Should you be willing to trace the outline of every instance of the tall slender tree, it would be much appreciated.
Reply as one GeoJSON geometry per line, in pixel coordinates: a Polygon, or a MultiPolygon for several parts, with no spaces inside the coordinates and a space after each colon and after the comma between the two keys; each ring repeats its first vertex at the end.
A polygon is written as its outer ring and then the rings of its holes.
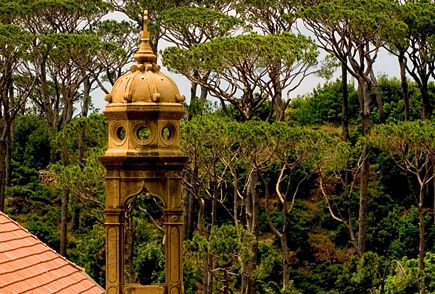
{"type": "Polygon", "coordinates": [[[435,44],[433,41],[433,36],[435,33],[435,6],[433,1],[420,0],[418,1],[407,1],[402,5],[401,16],[408,28],[406,34],[405,41],[405,55],[407,58],[406,67],[407,71],[417,84],[420,91],[422,106],[421,119],[429,119],[432,114],[433,107],[431,103],[428,88],[428,84],[431,77],[433,77],[435,70],[435,44]]]}
{"type": "Polygon", "coordinates": [[[13,121],[23,108],[26,102],[27,98],[32,86],[32,81],[27,85],[28,89],[21,95],[15,96],[16,92],[14,89],[14,76],[17,72],[17,68],[23,63],[25,54],[30,47],[32,36],[23,31],[22,29],[14,25],[6,24],[0,24],[0,211],[4,211],[5,207],[5,194],[10,172],[10,160],[12,151],[11,144],[11,129],[13,121]]]}
{"type": "MultiPolygon", "coordinates": [[[[370,135],[371,123],[371,102],[370,91],[373,85],[372,75],[374,62],[380,49],[387,41],[390,34],[402,34],[406,29],[406,25],[395,17],[390,11],[397,11],[398,3],[388,0],[352,1],[344,0],[329,0],[325,1],[307,1],[301,6],[299,14],[307,25],[308,29],[315,35],[318,42],[323,49],[335,55],[346,68],[349,73],[357,80],[362,124],[362,136],[370,135]]],[[[358,254],[362,255],[365,251],[365,244],[367,236],[367,212],[368,186],[370,167],[370,148],[366,144],[363,154],[363,162],[360,175],[360,197],[358,243],[358,254]]]]}
{"type": "Polygon", "coordinates": [[[406,176],[417,180],[418,186],[417,191],[412,191],[418,208],[419,246],[418,252],[419,268],[419,293],[422,294],[426,293],[425,261],[426,239],[426,222],[425,217],[428,209],[425,207],[427,188],[434,178],[433,168],[435,164],[435,125],[433,121],[417,121],[415,122],[409,122],[377,126],[372,134],[371,139],[374,145],[387,153],[401,169],[406,176]]]}

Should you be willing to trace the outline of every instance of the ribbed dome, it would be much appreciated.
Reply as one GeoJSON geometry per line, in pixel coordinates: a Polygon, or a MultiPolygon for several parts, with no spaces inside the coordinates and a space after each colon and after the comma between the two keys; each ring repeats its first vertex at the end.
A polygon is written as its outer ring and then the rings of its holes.
{"type": "Polygon", "coordinates": [[[136,64],[131,66],[130,70],[119,78],[115,83],[110,94],[106,95],[106,101],[110,103],[131,103],[152,102],[157,103],[161,102],[166,103],[182,103],[185,98],[180,93],[176,85],[172,79],[160,72],[160,66],[155,65],[156,57],[149,43],[149,32],[147,28],[148,17],[146,12],[144,16],[144,29],[142,33],[140,46],[134,57],[136,64]]]}
{"type": "Polygon", "coordinates": [[[123,75],[116,81],[110,94],[106,96],[106,100],[110,103],[119,103],[152,102],[182,103],[184,99],[173,80],[159,71],[159,66],[154,64],[137,64],[132,66],[128,72],[123,75]]]}

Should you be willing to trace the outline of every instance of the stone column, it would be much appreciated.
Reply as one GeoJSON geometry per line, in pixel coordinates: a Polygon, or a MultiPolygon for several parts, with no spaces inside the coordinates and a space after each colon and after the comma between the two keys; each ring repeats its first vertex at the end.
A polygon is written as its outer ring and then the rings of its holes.
{"type": "Polygon", "coordinates": [[[180,294],[184,293],[183,289],[182,280],[183,271],[182,264],[183,258],[182,254],[183,230],[183,212],[180,208],[176,210],[165,210],[164,214],[165,222],[165,234],[166,238],[165,243],[166,278],[167,294],[180,294]]]}
{"type": "Polygon", "coordinates": [[[125,215],[121,209],[105,209],[106,243],[106,294],[122,294],[123,276],[124,270],[123,253],[124,225],[123,216],[125,215]]]}

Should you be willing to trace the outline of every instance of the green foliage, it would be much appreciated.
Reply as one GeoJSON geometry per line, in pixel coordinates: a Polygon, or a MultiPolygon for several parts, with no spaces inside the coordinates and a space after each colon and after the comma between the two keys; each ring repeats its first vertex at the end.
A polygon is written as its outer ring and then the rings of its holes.
{"type": "MultiPolygon", "coordinates": [[[[378,79],[378,83],[380,88],[382,99],[384,103],[384,109],[387,122],[395,122],[404,120],[404,103],[402,97],[402,92],[401,83],[396,77],[390,78],[385,77],[387,76],[382,76],[378,79]]],[[[420,118],[421,106],[421,95],[420,91],[415,83],[408,82],[408,90],[410,98],[410,120],[416,120],[420,118]]],[[[435,103],[435,86],[433,83],[429,83],[429,92],[431,103],[435,103]]]]}
{"type": "Polygon", "coordinates": [[[275,281],[273,286],[269,282],[273,282],[276,278],[274,275],[279,269],[281,266],[281,262],[280,253],[274,245],[269,243],[271,241],[266,239],[258,244],[259,250],[260,262],[257,268],[257,275],[256,277],[258,282],[263,285],[263,289],[270,289],[264,292],[268,293],[272,287],[278,285],[275,281]]]}
{"type": "Polygon", "coordinates": [[[83,267],[86,271],[95,281],[101,285],[105,285],[105,253],[104,249],[105,243],[105,230],[102,223],[96,223],[90,230],[74,236],[69,245],[69,259],[83,267]]]}
{"type": "Polygon", "coordinates": [[[159,16],[159,24],[168,34],[167,38],[185,48],[188,48],[193,45],[218,37],[224,37],[239,29],[243,24],[243,20],[228,15],[214,9],[199,7],[175,7],[163,11],[159,16]]]}
{"type": "MultiPolygon", "coordinates": [[[[341,80],[336,80],[335,82],[322,85],[314,89],[313,92],[307,95],[298,97],[291,101],[287,110],[287,115],[289,120],[293,120],[302,125],[318,125],[327,124],[340,125],[342,118],[342,103],[341,80]]],[[[385,117],[388,122],[396,122],[404,120],[404,103],[402,97],[402,92],[401,83],[396,77],[390,78],[382,75],[378,80],[382,99],[384,104],[385,117]]],[[[420,91],[415,83],[408,83],[410,100],[410,120],[420,119],[421,105],[420,91]]],[[[353,85],[349,85],[349,117],[351,126],[359,123],[359,104],[357,91],[353,85]]],[[[435,101],[434,83],[429,83],[429,92],[431,103],[435,101]]],[[[376,124],[378,119],[373,111],[372,121],[376,124]]]]}
{"type": "Polygon", "coordinates": [[[139,34],[139,30],[131,22],[123,21],[121,22],[113,20],[98,21],[98,23],[90,29],[85,32],[87,33],[96,35],[100,41],[97,54],[95,54],[98,61],[107,72],[101,77],[102,81],[108,81],[113,85],[118,77],[120,76],[122,67],[130,61],[130,56],[136,48],[137,44],[136,36],[139,34]]]}
{"type": "Polygon", "coordinates": [[[6,56],[23,52],[30,47],[33,37],[18,26],[14,25],[6,24],[0,24],[0,52],[2,56],[6,56]]]}
{"type": "Polygon", "coordinates": [[[257,34],[242,35],[229,38],[217,38],[207,43],[195,45],[189,50],[184,50],[172,47],[167,49],[163,52],[163,59],[164,65],[177,72],[183,73],[188,71],[194,66],[201,70],[212,70],[218,74],[227,69],[240,65],[246,61],[252,62],[255,67],[264,68],[278,60],[282,62],[284,66],[292,66],[296,61],[300,61],[312,64],[316,62],[317,52],[313,43],[304,36],[285,33],[279,35],[262,36],[257,34]]]}
{"type": "Polygon", "coordinates": [[[345,265],[341,274],[337,280],[337,288],[344,292],[355,293],[373,293],[378,286],[383,283],[383,280],[386,264],[383,258],[372,252],[368,252],[359,258],[355,257],[351,258],[345,265]]]}
{"type": "Polygon", "coordinates": [[[241,0],[237,1],[230,1],[231,6],[241,18],[247,20],[254,28],[255,31],[259,30],[265,34],[278,34],[287,31],[291,31],[291,28],[294,23],[295,19],[293,18],[286,17],[288,13],[291,13],[295,8],[297,1],[275,0],[266,1],[264,0],[241,0]]]}
{"type": "Polygon", "coordinates": [[[46,122],[40,118],[35,116],[22,116],[17,119],[15,128],[14,139],[16,146],[13,155],[13,159],[17,166],[21,168],[26,167],[35,169],[36,171],[44,168],[49,164],[51,149],[51,136],[46,122]]]}
{"type": "MultiPolygon", "coordinates": [[[[342,118],[342,100],[341,81],[338,80],[332,83],[319,86],[308,96],[299,97],[292,100],[287,110],[289,119],[297,122],[303,125],[325,124],[329,123],[340,126],[342,118]]],[[[356,90],[353,86],[349,86],[349,119],[354,122],[357,121],[359,108],[358,96],[356,90]]]]}
{"type": "Polygon", "coordinates": [[[398,211],[393,211],[389,213],[388,218],[393,224],[394,227],[386,227],[386,229],[390,229],[388,232],[389,238],[393,239],[390,246],[390,252],[389,256],[399,259],[405,256],[409,257],[413,257],[417,256],[418,252],[418,239],[415,237],[418,236],[418,210],[416,207],[412,207],[409,211],[405,211],[398,215],[398,211]]]}
{"type": "MultiPolygon", "coordinates": [[[[163,53],[164,65],[184,75],[221,101],[221,109],[199,98],[188,107],[194,118],[182,123],[183,149],[188,158],[185,175],[186,204],[190,218],[185,241],[184,278],[186,293],[199,293],[212,280],[211,293],[239,293],[247,275],[251,275],[258,293],[413,293],[418,291],[418,233],[418,208],[412,205],[419,190],[417,174],[426,177],[424,201],[427,251],[426,263],[427,292],[434,292],[434,229],[431,211],[433,188],[430,184],[435,146],[434,121],[401,122],[404,118],[400,81],[383,77],[378,79],[388,124],[374,127],[371,138],[359,139],[355,129],[360,109],[355,88],[350,86],[350,105],[351,143],[338,139],[342,96],[340,80],[317,87],[311,95],[294,99],[287,110],[288,122],[278,122],[277,99],[282,99],[284,110],[288,100],[278,95],[293,89],[317,64],[317,47],[310,38],[290,33],[297,16],[316,26],[320,44],[342,61],[370,47],[369,58],[382,44],[406,40],[419,47],[407,61],[423,60],[433,77],[434,7],[432,1],[407,1],[402,5],[396,1],[380,0],[285,1],[281,0],[199,1],[170,1],[12,0],[0,2],[0,65],[13,67],[13,102],[21,102],[28,86],[35,85],[31,93],[33,104],[16,110],[20,117],[12,123],[12,176],[7,199],[7,212],[52,248],[59,249],[60,196],[64,190],[70,191],[68,258],[80,265],[100,284],[104,285],[104,169],[98,159],[106,148],[107,124],[102,114],[60,122],[65,98],[71,99],[71,113],[82,96],[83,79],[106,81],[113,84],[136,47],[144,7],[150,10],[153,46],[162,35],[180,48],[167,48],[163,53]],[[349,234],[349,226],[357,229],[358,187],[362,148],[366,142],[373,145],[370,174],[367,253],[356,258],[349,234]],[[126,13],[134,22],[100,21],[110,2],[112,8],[126,13]],[[283,287],[283,261],[287,257],[289,264],[289,286],[283,287]],[[23,59],[36,77],[14,70],[23,59]],[[44,116],[51,102],[55,118],[49,122],[28,112],[44,116]],[[330,44],[321,37],[333,36],[342,43],[330,44]],[[47,183],[41,178],[47,172],[54,180],[47,183]],[[340,221],[331,217],[330,207],[340,221]],[[349,51],[337,52],[340,45],[349,51]],[[351,175],[351,183],[346,182],[346,175],[351,175]],[[253,214],[259,218],[248,223],[253,214]]],[[[127,203],[134,229],[128,228],[131,239],[126,275],[134,282],[146,284],[163,282],[164,254],[161,207],[142,195],[127,203]]],[[[409,85],[411,120],[419,119],[423,89],[417,80],[409,85]]],[[[429,82],[429,102],[434,103],[435,87],[429,82]]],[[[373,106],[372,123],[379,123],[373,106]]],[[[366,64],[358,64],[363,72],[366,64]]]]}
{"type": "Polygon", "coordinates": [[[164,260],[163,247],[160,241],[156,240],[149,240],[146,242],[142,242],[138,244],[135,249],[135,256],[136,258],[135,269],[138,274],[139,281],[141,284],[160,283],[164,282],[164,277],[163,273],[164,260]]]}
{"type": "MultiPolygon", "coordinates": [[[[399,260],[392,260],[390,268],[391,270],[387,276],[386,279],[384,288],[386,293],[418,293],[418,287],[419,276],[418,269],[418,259],[411,259],[407,257],[404,257],[399,260]]],[[[432,251],[425,254],[425,262],[426,266],[425,273],[428,285],[426,289],[427,293],[433,293],[435,290],[435,278],[433,274],[435,269],[435,255],[432,251]]],[[[379,290],[375,293],[381,293],[379,290]]]]}
{"type": "Polygon", "coordinates": [[[301,6],[301,10],[297,12],[300,17],[321,23],[326,27],[337,29],[339,31],[349,29],[347,37],[357,40],[362,43],[368,40],[375,42],[382,42],[387,39],[392,35],[405,34],[406,28],[406,24],[395,17],[391,12],[398,11],[399,7],[397,2],[386,0],[335,0],[331,1],[325,1],[313,2],[314,5],[301,6]],[[345,22],[347,29],[339,26],[345,22]]]}
{"type": "Polygon", "coordinates": [[[418,172],[422,165],[428,164],[424,161],[419,163],[419,159],[422,156],[428,160],[433,160],[432,156],[435,149],[435,125],[434,121],[416,121],[412,122],[403,122],[395,124],[392,123],[378,126],[373,130],[372,141],[375,146],[385,151],[394,158],[401,167],[408,169],[408,171],[418,172]],[[405,162],[413,162],[414,159],[418,160],[412,165],[407,167],[405,162]]]}
{"type": "MultiPolygon", "coordinates": [[[[66,15],[70,15],[69,20],[75,22],[77,26],[81,24],[79,20],[91,19],[99,15],[103,15],[107,10],[108,7],[105,1],[99,0],[26,0],[22,1],[22,7],[26,10],[27,14],[38,16],[41,22],[53,22],[59,25],[62,23],[62,18],[57,16],[66,15]],[[59,14],[53,18],[51,14],[54,10],[59,14]]],[[[58,31],[51,31],[50,33],[60,32],[58,31]]]]}
{"type": "Polygon", "coordinates": [[[288,33],[264,36],[252,33],[251,34],[225,38],[215,38],[208,42],[195,45],[187,49],[172,47],[165,49],[162,55],[164,65],[173,71],[184,75],[193,82],[201,83],[210,93],[223,101],[231,103],[240,113],[244,121],[250,119],[265,100],[275,98],[278,93],[274,92],[272,83],[279,83],[280,89],[298,86],[298,81],[303,79],[312,67],[316,65],[318,53],[315,45],[312,40],[302,35],[296,35],[288,33]],[[198,75],[207,77],[207,81],[198,79],[198,75]]]}
{"type": "Polygon", "coordinates": [[[107,139],[107,122],[104,116],[100,114],[93,114],[88,117],[84,117],[75,119],[63,127],[61,131],[58,132],[51,142],[53,150],[57,152],[61,151],[63,147],[67,147],[69,153],[73,158],[78,159],[80,151],[84,151],[86,157],[86,151],[92,154],[96,152],[102,152],[105,147],[106,149],[107,139]],[[83,146],[79,146],[82,139],[83,146]],[[80,150],[84,146],[84,150],[80,150]]]}
{"type": "Polygon", "coordinates": [[[98,37],[94,35],[76,34],[52,34],[48,35],[42,36],[40,38],[43,50],[49,52],[50,59],[61,69],[68,66],[71,62],[78,66],[87,64],[89,59],[90,59],[97,55],[100,44],[98,37]]]}
{"type": "MultiPolygon", "coordinates": [[[[406,1],[402,8],[402,15],[404,20],[408,27],[408,33],[411,37],[416,39],[420,41],[425,40],[430,36],[434,35],[435,26],[435,22],[434,18],[435,14],[435,9],[433,5],[430,1],[406,1]]],[[[433,56],[421,56],[429,61],[433,61],[433,56]]]]}
{"type": "Polygon", "coordinates": [[[105,170],[99,161],[99,157],[103,155],[103,153],[101,149],[96,152],[89,154],[85,160],[81,162],[74,162],[66,166],[59,163],[50,165],[49,168],[54,174],[56,179],[56,186],[62,190],[67,190],[81,201],[87,202],[92,205],[87,209],[96,209],[100,219],[102,219],[101,211],[104,206],[104,196],[103,191],[105,170]]]}
{"type": "Polygon", "coordinates": [[[53,249],[58,250],[59,248],[59,237],[56,225],[53,221],[58,215],[50,213],[45,215],[37,215],[31,212],[27,217],[26,221],[25,226],[31,233],[38,237],[41,241],[45,243],[53,249]]]}
{"type": "Polygon", "coordinates": [[[192,239],[185,244],[185,256],[186,270],[190,272],[189,276],[197,278],[195,282],[188,280],[185,283],[194,287],[185,289],[187,293],[192,293],[200,282],[200,278],[204,272],[207,258],[212,258],[215,270],[213,271],[213,275],[216,282],[214,286],[214,291],[224,288],[233,291],[237,288],[238,281],[237,276],[241,274],[241,265],[246,263],[246,261],[252,257],[251,245],[255,242],[254,236],[241,227],[237,227],[232,225],[223,225],[219,227],[216,226],[211,228],[210,235],[206,237],[196,233],[192,239]]]}

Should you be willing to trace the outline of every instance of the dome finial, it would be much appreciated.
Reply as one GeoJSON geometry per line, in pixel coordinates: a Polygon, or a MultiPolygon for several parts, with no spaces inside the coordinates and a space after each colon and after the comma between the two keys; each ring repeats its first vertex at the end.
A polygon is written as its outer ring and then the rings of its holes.
{"type": "Polygon", "coordinates": [[[156,60],[156,56],[153,51],[150,45],[149,39],[150,35],[150,33],[148,29],[148,11],[146,10],[144,11],[143,24],[143,30],[141,36],[141,41],[140,46],[138,50],[134,55],[134,59],[139,63],[141,64],[146,63],[154,63],[156,60]]]}

